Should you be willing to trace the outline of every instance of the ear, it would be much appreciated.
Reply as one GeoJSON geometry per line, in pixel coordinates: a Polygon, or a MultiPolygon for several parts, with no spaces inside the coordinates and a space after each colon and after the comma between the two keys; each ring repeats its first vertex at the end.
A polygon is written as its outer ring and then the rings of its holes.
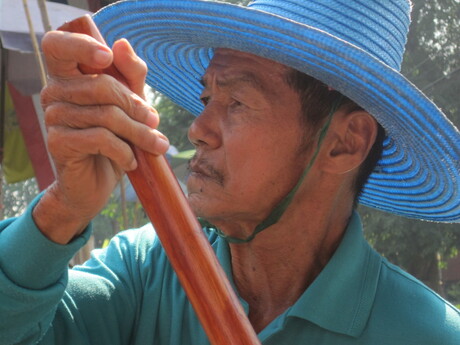
{"type": "Polygon", "coordinates": [[[324,171],[336,174],[343,174],[353,170],[361,165],[366,158],[376,139],[378,129],[376,120],[368,113],[362,110],[347,113],[338,111],[335,115],[330,127],[326,148],[323,158],[322,167],[324,171]]]}

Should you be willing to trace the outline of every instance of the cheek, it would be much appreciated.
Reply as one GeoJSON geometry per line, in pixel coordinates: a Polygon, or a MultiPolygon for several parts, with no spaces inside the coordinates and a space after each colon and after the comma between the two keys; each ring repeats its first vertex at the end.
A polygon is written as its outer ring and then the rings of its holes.
{"type": "Polygon", "coordinates": [[[256,144],[253,140],[251,145],[241,145],[230,154],[226,154],[226,177],[227,187],[233,189],[233,191],[242,196],[252,193],[258,194],[262,190],[276,186],[285,171],[284,163],[282,157],[286,158],[285,154],[275,146],[260,142],[256,144]]]}
{"type": "Polygon", "coordinates": [[[304,165],[299,156],[299,146],[302,140],[301,135],[302,130],[298,124],[289,126],[286,121],[269,121],[266,113],[265,120],[253,124],[244,126],[223,132],[224,165],[226,180],[230,188],[236,189],[239,194],[245,194],[250,190],[273,188],[287,183],[286,180],[295,175],[298,167],[304,165]]]}

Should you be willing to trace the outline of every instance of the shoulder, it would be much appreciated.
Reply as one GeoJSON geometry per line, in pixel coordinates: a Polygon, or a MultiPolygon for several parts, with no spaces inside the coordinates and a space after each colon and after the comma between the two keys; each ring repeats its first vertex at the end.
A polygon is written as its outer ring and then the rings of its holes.
{"type": "MultiPolygon", "coordinates": [[[[147,260],[165,255],[164,250],[156,232],[152,224],[150,223],[138,228],[122,231],[112,238],[108,248],[112,247],[124,257],[132,259],[138,263],[141,263],[147,260]]],[[[212,231],[207,228],[203,228],[204,233],[211,245],[213,245],[217,240],[218,236],[212,231]]]]}
{"type": "Polygon", "coordinates": [[[460,337],[460,311],[421,282],[398,267],[383,259],[371,320],[375,325],[379,325],[384,330],[392,330],[394,337],[411,344],[432,344],[443,345],[458,344],[460,337]]]}
{"type": "Polygon", "coordinates": [[[111,240],[111,244],[114,242],[125,250],[129,250],[138,256],[143,254],[153,249],[151,248],[162,246],[154,229],[152,224],[148,223],[141,227],[134,229],[124,230],[119,233],[111,240]]]}

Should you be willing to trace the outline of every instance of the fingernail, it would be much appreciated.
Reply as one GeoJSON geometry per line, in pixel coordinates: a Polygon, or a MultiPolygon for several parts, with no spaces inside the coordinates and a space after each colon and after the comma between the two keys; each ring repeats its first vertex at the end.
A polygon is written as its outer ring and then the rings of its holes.
{"type": "Polygon", "coordinates": [[[166,139],[162,139],[164,138],[159,137],[156,143],[156,147],[159,154],[162,154],[166,153],[169,148],[169,141],[166,139]]]}
{"type": "Polygon", "coordinates": [[[152,128],[156,128],[158,125],[158,114],[155,109],[152,108],[148,110],[148,115],[146,121],[146,125],[152,128]]]}
{"type": "Polygon", "coordinates": [[[97,50],[94,55],[94,59],[96,63],[101,64],[101,65],[106,64],[110,61],[111,55],[108,51],[102,50],[97,50]]]}
{"type": "Polygon", "coordinates": [[[131,162],[130,167],[129,165],[129,170],[127,171],[132,171],[136,169],[137,167],[137,160],[135,159],[134,158],[131,162]]]}

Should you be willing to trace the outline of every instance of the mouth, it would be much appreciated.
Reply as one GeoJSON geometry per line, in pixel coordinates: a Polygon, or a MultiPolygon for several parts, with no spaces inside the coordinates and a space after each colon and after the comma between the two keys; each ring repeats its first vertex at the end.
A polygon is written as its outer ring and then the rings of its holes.
{"type": "Polygon", "coordinates": [[[188,168],[189,174],[188,178],[196,178],[205,180],[209,180],[213,181],[219,185],[223,186],[224,181],[224,177],[223,173],[218,170],[211,164],[210,164],[208,160],[202,158],[198,159],[196,155],[188,162],[188,168]]]}

